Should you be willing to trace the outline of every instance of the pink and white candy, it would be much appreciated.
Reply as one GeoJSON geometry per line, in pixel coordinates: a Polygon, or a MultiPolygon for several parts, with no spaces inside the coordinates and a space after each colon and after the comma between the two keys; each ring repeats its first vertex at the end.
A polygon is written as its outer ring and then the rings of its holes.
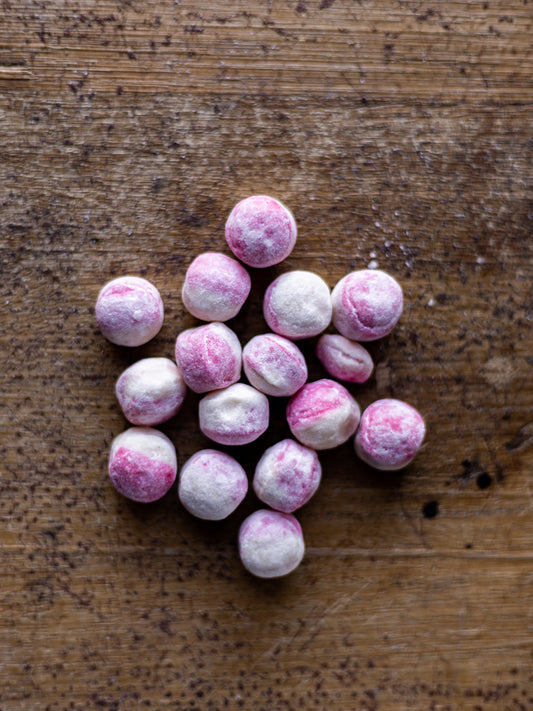
{"type": "Polygon", "coordinates": [[[355,438],[355,449],[358,456],[365,462],[374,468],[387,471],[398,470],[408,465],[416,455],[423,441],[425,434],[425,424],[423,418],[417,410],[405,402],[389,398],[375,401],[363,412],[359,429],[355,438]]]}
{"type": "Polygon", "coordinates": [[[182,290],[182,299],[185,306],[192,315],[201,320],[223,322],[235,317],[248,297],[251,287],[251,279],[245,268],[237,261],[221,253],[213,252],[208,252],[198,255],[187,269],[182,290]]]}
{"type": "Polygon", "coordinates": [[[256,467],[253,482],[253,487],[256,494],[261,501],[276,510],[286,513],[291,513],[308,502],[317,490],[321,479],[321,466],[315,451],[300,444],[291,439],[286,439],[268,448],[261,457],[256,467]]]}
{"type": "Polygon", "coordinates": [[[225,226],[225,234],[228,245],[237,258],[249,266],[260,268],[267,267],[277,264],[286,258],[290,253],[295,245],[297,234],[297,227],[292,213],[279,201],[269,196],[260,195],[249,197],[241,201],[232,209],[225,226]]]}
{"type": "Polygon", "coordinates": [[[302,561],[305,551],[305,545],[301,528],[295,517],[291,515],[265,509],[259,509],[246,518],[240,527],[238,539],[239,551],[242,562],[246,569],[254,575],[263,578],[273,578],[286,575],[295,570],[302,561]]]}
{"type": "Polygon", "coordinates": [[[316,336],[326,329],[332,319],[332,306],[330,290],[325,281],[318,275],[312,272],[299,270],[294,270],[280,275],[270,284],[265,293],[263,305],[263,311],[265,319],[272,331],[293,340],[301,339],[316,336]]]}
{"type": "Polygon", "coordinates": [[[215,322],[184,331],[178,335],[175,348],[175,357],[180,372],[187,386],[196,393],[202,393],[226,387],[238,381],[240,377],[242,364],[242,351],[240,343],[235,333],[224,324],[215,322]]]}
{"type": "Polygon", "coordinates": [[[267,395],[280,397],[292,395],[304,385],[307,379],[308,372],[304,356],[296,345],[291,341],[276,334],[263,334],[254,337],[246,344],[243,350],[243,369],[251,385],[267,395]]]}
{"type": "Polygon", "coordinates": [[[251,386],[241,383],[237,383],[224,389],[212,392],[200,400],[199,407],[199,423],[201,431],[208,437],[219,444],[228,445],[240,445],[247,444],[253,441],[266,431],[269,421],[269,404],[266,396],[251,386]]]}
{"type": "Polygon", "coordinates": [[[169,359],[162,357],[155,357],[140,360],[128,367],[120,376],[117,381],[115,390],[118,401],[126,419],[134,425],[145,426],[153,426],[166,421],[178,413],[186,395],[186,386],[176,365],[169,359]]]}
{"type": "Polygon", "coordinates": [[[166,494],[174,482],[177,474],[177,463],[175,447],[168,437],[162,433],[154,429],[146,427],[132,427],[117,436],[112,442],[109,460],[109,474],[112,484],[119,493],[132,500],[145,503],[156,501],[166,494]]]}
{"type": "Polygon", "coordinates": [[[379,270],[366,269],[352,272],[344,277],[337,283],[332,292],[333,314],[333,322],[338,331],[347,338],[357,341],[372,341],[388,335],[396,325],[401,315],[403,307],[403,295],[401,286],[391,275],[379,270]]]}
{"type": "Polygon", "coordinates": [[[217,521],[225,518],[231,514],[243,500],[247,492],[248,484],[246,473],[242,467],[234,458],[227,454],[213,449],[205,449],[195,453],[183,466],[179,475],[178,495],[183,506],[193,515],[201,519],[217,521]]]}
{"type": "Polygon", "coordinates": [[[323,379],[307,384],[289,400],[287,408],[287,418],[290,429],[294,437],[306,446],[316,450],[321,450],[337,447],[349,439],[355,432],[360,420],[360,410],[359,406],[353,397],[343,385],[329,379],[323,379]]]}
{"type": "Polygon", "coordinates": [[[318,341],[316,349],[316,354],[326,371],[333,377],[346,382],[362,383],[367,382],[374,368],[372,358],[368,352],[362,345],[339,334],[323,334],[318,341]]]}
{"type": "Polygon", "coordinates": [[[142,345],[152,339],[160,331],[164,318],[164,309],[162,300],[159,292],[155,286],[145,279],[133,276],[125,276],[114,279],[103,286],[98,296],[95,308],[96,321],[102,333],[108,340],[117,345],[133,347],[142,345]]]}

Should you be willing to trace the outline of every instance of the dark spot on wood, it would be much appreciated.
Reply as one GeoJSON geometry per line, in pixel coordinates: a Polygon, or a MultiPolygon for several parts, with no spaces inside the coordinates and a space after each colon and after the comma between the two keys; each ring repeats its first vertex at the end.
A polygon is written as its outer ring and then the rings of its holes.
{"type": "Polygon", "coordinates": [[[425,503],[422,508],[422,511],[424,518],[431,519],[436,517],[439,513],[439,502],[436,500],[430,500],[425,503]]]}
{"type": "Polygon", "coordinates": [[[486,472],[482,472],[477,475],[476,481],[477,487],[483,490],[487,488],[492,484],[492,477],[486,472]]]}

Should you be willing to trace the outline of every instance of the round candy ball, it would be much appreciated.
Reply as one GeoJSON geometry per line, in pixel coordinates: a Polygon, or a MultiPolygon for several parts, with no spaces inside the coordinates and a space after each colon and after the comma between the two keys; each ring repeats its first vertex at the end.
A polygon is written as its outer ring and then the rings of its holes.
{"type": "Polygon", "coordinates": [[[226,387],[238,381],[240,377],[242,364],[242,351],[240,343],[235,333],[224,324],[215,322],[187,330],[178,335],[175,348],[175,356],[178,367],[187,386],[196,393],[202,393],[226,387]]]}
{"type": "Polygon", "coordinates": [[[109,475],[112,483],[116,490],[126,497],[135,501],[145,503],[156,501],[165,495],[175,481],[177,470],[176,452],[173,444],[167,436],[157,430],[146,427],[133,427],[118,435],[112,442],[109,460],[109,475]]]}
{"type": "Polygon", "coordinates": [[[372,358],[366,349],[358,343],[338,334],[323,334],[318,341],[316,349],[316,354],[326,371],[333,377],[346,382],[362,383],[367,382],[374,368],[372,358]]]}
{"type": "Polygon", "coordinates": [[[251,287],[251,279],[245,268],[237,261],[221,253],[207,252],[196,257],[187,270],[182,290],[182,299],[185,306],[192,315],[201,320],[222,322],[235,317],[248,297],[251,287]]]}
{"type": "Polygon", "coordinates": [[[340,280],[334,288],[332,293],[333,313],[333,322],[338,331],[347,338],[357,341],[370,341],[378,339],[387,335],[393,330],[401,315],[403,307],[403,295],[401,286],[393,277],[380,270],[366,269],[352,272],[340,280]]]}
{"type": "Polygon", "coordinates": [[[270,328],[275,332],[281,335],[294,340],[312,337],[321,333],[330,323],[332,316],[332,305],[329,287],[321,277],[310,271],[294,270],[280,275],[269,285],[264,296],[263,309],[265,319],[270,328]]]}
{"type": "Polygon", "coordinates": [[[251,385],[267,395],[280,397],[292,395],[304,385],[307,379],[308,372],[304,356],[296,345],[291,341],[276,334],[263,334],[254,337],[246,344],[243,350],[243,369],[251,385]]]}
{"type": "Polygon", "coordinates": [[[129,367],[121,374],[117,381],[115,390],[118,401],[126,419],[134,425],[145,426],[153,426],[166,421],[178,413],[186,395],[186,386],[176,365],[169,359],[162,357],[155,357],[140,360],[129,367]]]}
{"type": "Polygon", "coordinates": [[[164,309],[162,300],[159,292],[155,286],[145,279],[133,276],[123,276],[109,282],[101,289],[96,302],[95,313],[98,326],[103,334],[108,340],[117,345],[134,347],[144,344],[153,338],[160,331],[164,318],[164,309]]]}
{"type": "Polygon", "coordinates": [[[241,201],[233,208],[226,222],[225,231],[226,240],[231,250],[241,261],[250,266],[259,268],[272,266],[284,260],[290,253],[295,245],[297,234],[297,227],[292,213],[281,203],[272,197],[260,195],[249,197],[241,201]]]}
{"type": "Polygon", "coordinates": [[[266,431],[269,421],[269,405],[267,397],[251,386],[241,383],[237,383],[224,389],[210,393],[199,402],[199,422],[201,431],[208,437],[219,444],[228,445],[243,445],[253,441],[266,431]]]}
{"type": "Polygon", "coordinates": [[[305,546],[301,528],[295,517],[291,515],[265,509],[261,509],[253,513],[245,519],[240,528],[238,539],[240,557],[245,568],[254,575],[263,578],[273,578],[286,575],[296,569],[302,560],[305,552],[305,546]]]}
{"type": "Polygon", "coordinates": [[[423,418],[415,408],[402,401],[388,398],[375,401],[363,412],[359,429],[355,439],[355,449],[358,456],[365,462],[376,469],[388,471],[398,470],[408,465],[416,455],[423,441],[425,434],[425,424],[423,418]]]}
{"type": "Polygon", "coordinates": [[[201,519],[217,521],[225,518],[231,514],[242,501],[247,493],[248,483],[246,473],[240,464],[231,456],[222,452],[212,449],[204,449],[194,454],[183,466],[179,475],[178,495],[182,504],[191,514],[201,519]]]}
{"type": "Polygon", "coordinates": [[[287,407],[287,418],[290,429],[295,438],[306,446],[316,450],[330,449],[340,445],[350,438],[355,432],[360,420],[360,410],[359,406],[353,397],[343,385],[328,379],[322,379],[305,385],[302,389],[291,398],[287,407]]]}
{"type": "Polygon", "coordinates": [[[321,478],[321,466],[315,451],[300,444],[291,439],[286,439],[266,449],[256,467],[253,482],[253,488],[258,498],[264,503],[276,510],[286,513],[291,513],[309,501],[318,488],[321,478]]]}

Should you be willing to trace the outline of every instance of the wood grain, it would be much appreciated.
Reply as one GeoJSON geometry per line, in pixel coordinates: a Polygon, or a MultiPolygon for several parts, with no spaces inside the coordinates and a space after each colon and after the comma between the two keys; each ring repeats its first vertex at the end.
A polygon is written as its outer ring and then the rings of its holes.
{"type": "MultiPolygon", "coordinates": [[[[346,0],[235,2],[4,0],[0,3],[0,302],[3,312],[0,417],[0,544],[3,561],[3,593],[0,608],[0,710],[80,709],[365,709],[369,711],[526,711],[533,707],[533,483],[532,291],[533,163],[533,5],[525,0],[441,3],[346,0]],[[111,440],[126,426],[113,395],[114,383],[124,366],[145,355],[172,355],[176,333],[194,323],[179,299],[184,270],[199,251],[225,249],[223,225],[236,200],[254,193],[271,193],[292,207],[300,233],[293,255],[279,267],[253,273],[253,294],[233,326],[243,342],[265,328],[260,305],[265,286],[282,270],[315,269],[333,286],[345,273],[374,261],[401,281],[407,306],[394,334],[369,346],[378,366],[370,383],[352,390],[363,407],[378,397],[396,396],[417,406],[428,420],[428,438],[417,460],[401,475],[379,475],[357,461],[349,444],[321,455],[325,478],[318,494],[299,514],[308,549],[300,570],[280,581],[257,581],[244,572],[236,554],[236,533],[244,516],[259,506],[253,495],[224,523],[196,522],[177,505],[175,490],[154,506],[134,505],[116,495],[107,478],[107,457],[111,440]],[[133,352],[107,344],[93,321],[96,296],[104,281],[125,273],[141,274],[159,286],[165,303],[166,323],[156,340],[133,352]]],[[[175,441],[180,463],[209,442],[197,431],[197,397],[189,393],[183,412],[162,428],[175,441]]],[[[283,402],[276,402],[268,435],[236,453],[250,475],[263,448],[288,434],[283,402]]],[[[310,343],[303,344],[313,379],[323,375],[310,343]]]]}

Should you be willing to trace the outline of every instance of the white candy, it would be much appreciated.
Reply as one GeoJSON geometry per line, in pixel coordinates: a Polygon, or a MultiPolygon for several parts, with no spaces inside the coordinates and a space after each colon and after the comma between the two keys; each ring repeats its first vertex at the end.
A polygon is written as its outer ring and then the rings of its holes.
{"type": "Polygon", "coordinates": [[[228,445],[240,445],[252,442],[265,432],[268,426],[269,418],[269,404],[266,396],[251,386],[241,383],[236,383],[224,389],[212,392],[205,396],[199,403],[199,421],[201,431],[208,437],[219,444],[228,445]]]}
{"type": "Polygon", "coordinates": [[[264,317],[271,329],[276,333],[294,340],[316,336],[326,329],[332,319],[332,305],[329,287],[321,277],[314,273],[307,271],[296,270],[282,274],[270,284],[266,291],[263,306],[264,317]]]}
{"type": "Polygon", "coordinates": [[[239,553],[244,566],[251,573],[262,578],[272,578],[286,575],[293,571],[302,561],[305,551],[305,545],[300,525],[294,516],[275,511],[263,509],[250,514],[242,524],[239,531],[239,553]]]}
{"type": "Polygon", "coordinates": [[[144,426],[153,426],[166,421],[175,415],[181,407],[186,393],[186,386],[176,365],[167,358],[159,357],[143,359],[135,363],[125,370],[118,379],[116,385],[116,395],[124,415],[132,424],[144,426]]]}
{"type": "Polygon", "coordinates": [[[215,521],[224,519],[232,513],[245,497],[248,487],[248,481],[244,469],[234,458],[227,454],[213,449],[205,449],[194,454],[184,465],[180,472],[178,491],[179,498],[184,507],[193,515],[202,519],[215,521]]]}

